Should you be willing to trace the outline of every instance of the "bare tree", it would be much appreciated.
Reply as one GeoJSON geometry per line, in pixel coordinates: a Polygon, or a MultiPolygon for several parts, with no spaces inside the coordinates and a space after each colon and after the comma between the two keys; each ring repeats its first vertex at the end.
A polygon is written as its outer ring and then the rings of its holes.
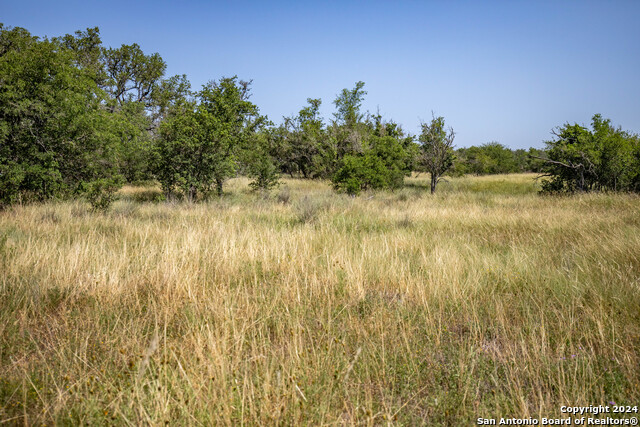
{"type": "Polygon", "coordinates": [[[455,133],[451,127],[445,130],[445,122],[443,117],[433,117],[430,123],[422,123],[422,132],[419,138],[421,149],[421,162],[425,169],[431,176],[431,194],[435,193],[436,187],[442,176],[453,164],[454,157],[453,144],[455,133]]]}

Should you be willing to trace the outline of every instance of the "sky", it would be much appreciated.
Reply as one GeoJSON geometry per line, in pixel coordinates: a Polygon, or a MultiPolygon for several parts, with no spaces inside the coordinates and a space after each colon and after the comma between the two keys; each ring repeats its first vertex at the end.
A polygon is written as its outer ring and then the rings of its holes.
{"type": "Polygon", "coordinates": [[[421,122],[428,122],[433,114],[443,117],[456,133],[455,146],[464,147],[497,141],[511,148],[543,147],[553,128],[568,123],[590,124],[592,115],[599,113],[624,129],[640,134],[640,1],[537,0],[483,1],[321,1],[148,1],[94,0],[72,1],[0,0],[0,21],[6,26],[27,28],[33,35],[55,37],[98,25],[104,46],[138,43],[147,54],[158,52],[167,63],[167,75],[186,74],[195,90],[210,80],[236,75],[243,80],[253,80],[251,99],[275,124],[303,109],[307,98],[322,98],[322,114],[327,122],[335,110],[333,101],[343,88],[354,88],[356,81],[364,81],[367,94],[362,108],[399,123],[409,133],[418,134],[421,122]]]}

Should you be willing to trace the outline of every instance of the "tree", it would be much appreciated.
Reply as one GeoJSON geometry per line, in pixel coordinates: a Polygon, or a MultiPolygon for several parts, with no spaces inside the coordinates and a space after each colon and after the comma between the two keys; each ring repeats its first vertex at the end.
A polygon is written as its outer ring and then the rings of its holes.
{"type": "Polygon", "coordinates": [[[341,92],[334,101],[337,111],[334,115],[337,123],[343,124],[352,129],[357,123],[361,121],[363,117],[359,110],[367,92],[363,90],[365,83],[361,81],[358,81],[352,90],[344,89],[341,92]]]}
{"type": "Polygon", "coordinates": [[[308,105],[300,110],[296,117],[284,117],[284,122],[279,132],[280,143],[277,147],[277,158],[284,172],[293,176],[294,173],[301,173],[304,178],[320,175],[323,167],[318,163],[321,159],[322,141],[326,136],[322,119],[319,113],[321,99],[307,98],[308,105]]]}
{"type": "Polygon", "coordinates": [[[254,148],[255,133],[264,123],[264,118],[259,116],[257,107],[249,101],[250,82],[241,81],[235,76],[206,84],[197,95],[197,101],[184,101],[173,107],[167,118],[160,126],[160,138],[158,144],[158,164],[156,168],[156,175],[166,193],[179,193],[193,200],[204,198],[215,188],[218,195],[222,195],[224,181],[235,174],[239,158],[242,157],[242,152],[254,148]]]}
{"type": "Polygon", "coordinates": [[[273,152],[273,148],[274,144],[277,139],[277,129],[266,127],[254,135],[255,142],[251,144],[253,148],[248,150],[244,150],[244,160],[247,170],[247,175],[253,179],[249,185],[254,191],[263,191],[267,192],[280,184],[280,176],[277,165],[277,162],[270,153],[273,152]]]}
{"type": "Polygon", "coordinates": [[[336,172],[332,180],[336,190],[345,192],[351,195],[358,195],[362,190],[373,189],[380,189],[385,188],[388,182],[388,172],[382,159],[369,152],[363,155],[346,155],[341,159],[339,168],[336,172]]]}
{"type": "MultiPolygon", "coordinates": [[[[360,154],[347,154],[340,160],[339,167],[332,179],[335,188],[339,191],[344,191],[350,194],[355,195],[366,189],[394,189],[401,188],[404,183],[404,177],[411,173],[411,155],[402,142],[406,142],[401,133],[397,133],[395,137],[382,132],[381,136],[373,134],[368,138],[366,150],[360,154]]],[[[387,129],[396,129],[391,126],[387,129]]]]}
{"type": "Polygon", "coordinates": [[[117,168],[117,141],[113,133],[113,121],[104,107],[105,93],[97,86],[94,73],[87,69],[78,67],[75,54],[57,40],[37,39],[21,28],[5,29],[0,25],[0,136],[0,204],[8,204],[20,201],[41,200],[85,192],[92,182],[110,180],[114,185],[102,186],[112,191],[119,179],[117,168]]]}
{"type": "Polygon", "coordinates": [[[108,77],[108,92],[121,104],[128,101],[142,102],[146,104],[150,102],[153,96],[153,92],[157,87],[166,69],[166,64],[157,52],[146,56],[140,47],[135,43],[131,45],[123,45],[118,48],[110,48],[105,50],[106,70],[108,77]]]}
{"type": "Polygon", "coordinates": [[[430,173],[431,180],[430,189],[432,194],[436,192],[436,187],[442,176],[453,164],[454,158],[453,143],[455,136],[453,128],[445,129],[445,122],[443,117],[433,117],[430,123],[421,123],[422,131],[419,140],[421,148],[420,159],[422,164],[426,171],[430,173]]]}
{"type": "Polygon", "coordinates": [[[335,119],[331,129],[332,136],[335,140],[337,161],[347,154],[363,153],[363,142],[370,130],[363,122],[364,115],[360,111],[361,104],[367,92],[363,90],[365,83],[359,80],[352,90],[344,88],[333,102],[337,110],[334,114],[335,119]]]}
{"type": "Polygon", "coordinates": [[[76,31],[75,36],[68,34],[60,38],[55,39],[75,54],[75,61],[77,66],[88,71],[101,89],[106,89],[108,75],[107,77],[104,64],[104,52],[98,26],[93,28],[88,28],[84,31],[76,31]]]}
{"type": "Polygon", "coordinates": [[[118,48],[103,48],[98,27],[65,35],[57,40],[75,55],[74,59],[77,66],[86,71],[93,77],[98,87],[106,91],[108,95],[105,99],[105,104],[113,115],[113,120],[118,123],[113,132],[120,137],[118,153],[120,172],[129,183],[151,179],[150,163],[154,139],[157,135],[157,127],[166,115],[168,108],[179,100],[190,97],[190,85],[185,75],[163,78],[166,65],[158,53],[146,55],[137,44],[127,45],[123,44],[118,48]]]}
{"type": "Polygon", "coordinates": [[[567,124],[553,131],[555,139],[546,142],[548,158],[538,158],[544,161],[543,175],[551,178],[543,182],[543,192],[580,192],[596,190],[621,191],[636,191],[636,182],[639,169],[639,165],[635,157],[639,142],[638,136],[613,127],[609,119],[603,119],[601,115],[597,114],[592,117],[592,130],[577,124],[567,124]]]}

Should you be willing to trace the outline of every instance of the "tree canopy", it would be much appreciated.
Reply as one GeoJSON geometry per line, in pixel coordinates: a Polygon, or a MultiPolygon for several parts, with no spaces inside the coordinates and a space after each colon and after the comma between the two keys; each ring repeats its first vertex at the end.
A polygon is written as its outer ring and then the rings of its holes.
{"type": "Polygon", "coordinates": [[[437,185],[443,174],[449,170],[453,165],[455,157],[453,149],[453,145],[455,134],[452,128],[445,129],[445,121],[443,117],[433,117],[430,123],[422,123],[422,131],[419,137],[420,147],[420,161],[425,170],[430,173],[430,189],[432,194],[435,193],[437,185]]]}
{"type": "Polygon", "coordinates": [[[614,127],[609,119],[604,119],[599,113],[592,117],[591,129],[575,124],[566,124],[554,130],[554,139],[546,142],[548,158],[543,169],[544,175],[550,178],[543,183],[543,191],[554,193],[565,192],[604,191],[640,191],[640,138],[636,135],[614,127]]]}
{"type": "Polygon", "coordinates": [[[93,70],[76,66],[76,55],[57,40],[37,39],[21,28],[5,29],[0,27],[0,135],[0,203],[9,204],[17,201],[40,200],[71,194],[81,193],[92,181],[99,179],[118,179],[118,146],[114,131],[117,127],[104,105],[107,99],[105,92],[98,86],[93,70]]]}
{"type": "Polygon", "coordinates": [[[197,93],[195,101],[185,101],[176,106],[161,125],[158,146],[158,162],[156,168],[156,175],[166,193],[178,193],[190,199],[195,200],[207,197],[214,187],[217,194],[222,195],[224,181],[234,175],[243,151],[250,149],[251,143],[255,141],[255,133],[264,123],[264,118],[258,114],[258,108],[249,101],[250,82],[240,81],[236,76],[210,82],[197,93]]]}

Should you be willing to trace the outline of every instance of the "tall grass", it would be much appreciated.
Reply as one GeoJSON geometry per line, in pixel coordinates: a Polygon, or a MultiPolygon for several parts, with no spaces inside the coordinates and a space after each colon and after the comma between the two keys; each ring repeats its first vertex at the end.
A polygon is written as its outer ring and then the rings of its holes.
{"type": "Polygon", "coordinates": [[[429,196],[423,177],[410,178],[407,188],[394,193],[374,193],[355,198],[334,194],[326,183],[288,180],[286,202],[250,194],[246,180],[235,180],[224,197],[205,204],[158,202],[151,188],[126,188],[109,213],[96,213],[78,202],[21,206],[0,213],[0,420],[18,424],[183,424],[196,425],[331,424],[470,425],[478,417],[523,417],[560,416],[560,405],[635,404],[640,403],[640,198],[628,195],[595,194],[567,198],[539,197],[531,176],[512,176],[455,179],[440,184],[437,195],[429,196]]]}

